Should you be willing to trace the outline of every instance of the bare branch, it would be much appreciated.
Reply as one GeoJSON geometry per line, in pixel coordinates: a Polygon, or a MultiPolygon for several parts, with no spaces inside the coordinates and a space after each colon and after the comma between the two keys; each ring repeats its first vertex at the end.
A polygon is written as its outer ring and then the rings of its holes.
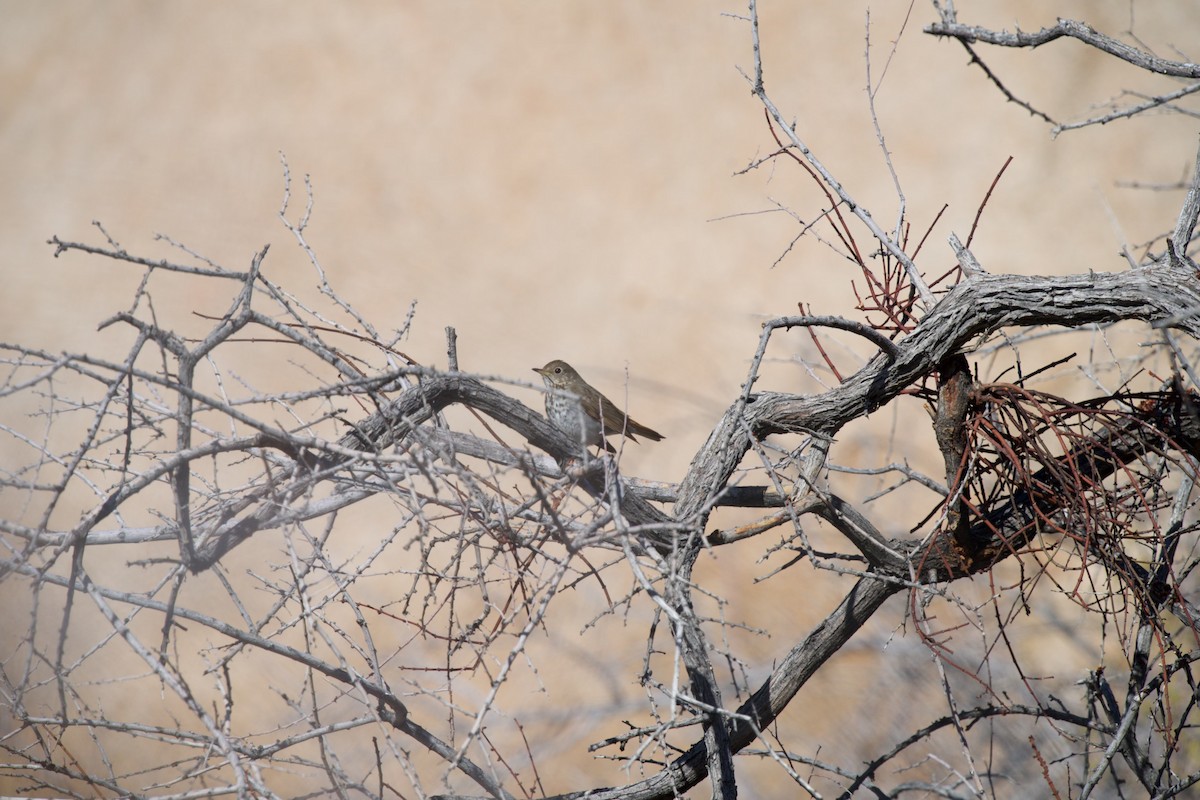
{"type": "Polygon", "coordinates": [[[1059,19],[1055,26],[1030,33],[1020,32],[996,31],[943,19],[926,27],[926,33],[972,42],[976,41],[1003,47],[1016,48],[1032,48],[1041,46],[1061,38],[1074,39],[1146,71],[1171,77],[1200,79],[1200,66],[1194,63],[1174,61],[1158,57],[1100,33],[1085,23],[1067,19],[1059,19]]]}

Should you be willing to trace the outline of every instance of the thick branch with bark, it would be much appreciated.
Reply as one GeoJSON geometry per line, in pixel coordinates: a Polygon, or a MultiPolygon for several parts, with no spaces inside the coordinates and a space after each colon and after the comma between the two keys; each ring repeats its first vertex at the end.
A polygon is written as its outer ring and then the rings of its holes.
{"type": "Polygon", "coordinates": [[[1194,337],[1200,330],[1200,280],[1194,270],[1163,262],[1118,273],[1093,273],[1063,277],[983,276],[962,283],[949,292],[892,354],[880,354],[839,386],[820,395],[806,396],[772,392],[752,394],[748,403],[733,403],[695,457],[681,487],[674,514],[681,522],[697,514],[702,521],[750,446],[751,436],[813,432],[830,438],[852,420],[868,415],[937,370],[939,363],[959,352],[969,352],[971,341],[1014,326],[1056,325],[1074,327],[1125,320],[1141,320],[1179,329],[1194,337]]]}

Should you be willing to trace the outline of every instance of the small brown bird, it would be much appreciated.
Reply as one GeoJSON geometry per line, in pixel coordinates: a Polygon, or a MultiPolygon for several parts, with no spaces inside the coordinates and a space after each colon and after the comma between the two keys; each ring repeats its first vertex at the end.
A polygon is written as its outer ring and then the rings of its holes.
{"type": "Polygon", "coordinates": [[[621,433],[636,442],[636,434],[655,441],[664,439],[663,435],[631,419],[615,404],[584,380],[575,369],[562,360],[552,360],[543,367],[532,369],[541,375],[548,389],[545,402],[546,414],[549,421],[573,439],[602,447],[613,453],[613,448],[603,437],[621,433]]]}

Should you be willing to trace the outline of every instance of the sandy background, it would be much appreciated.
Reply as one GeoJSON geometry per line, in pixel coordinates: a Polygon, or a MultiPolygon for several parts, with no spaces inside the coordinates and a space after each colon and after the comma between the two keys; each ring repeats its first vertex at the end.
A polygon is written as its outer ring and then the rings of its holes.
{"type": "MultiPolygon", "coordinates": [[[[783,164],[734,175],[774,146],[742,71],[751,71],[750,37],[741,6],[715,2],[497,2],[172,4],[121,2],[0,2],[0,340],[47,349],[121,354],[129,333],[95,326],[128,303],[141,271],[73,253],[55,260],[49,236],[103,245],[95,220],[132,253],[183,258],[154,235],[164,234],[235,270],[268,242],[267,274],[299,292],[312,292],[316,275],[277,218],[283,191],[281,151],[294,174],[293,220],[303,204],[298,179],[311,175],[316,201],[308,236],[335,289],[383,330],[399,327],[414,300],[417,314],[403,349],[425,363],[444,366],[444,326],[456,327],[462,367],[528,381],[531,367],[564,357],[614,398],[628,389],[633,416],[668,435],[665,443],[629,449],[625,469],[646,478],[677,481],[744,377],[763,320],[811,303],[813,312],[854,316],[849,266],[814,238],[788,247],[798,228],[780,205],[810,220],[821,204],[805,177],[783,164]]],[[[919,32],[934,17],[926,4],[878,3],[869,11],[874,82],[891,55],[877,107],[917,236],[949,204],[925,248],[949,268],[948,233],[966,236],[985,191],[1008,156],[1017,157],[990,202],[973,249],[990,272],[1060,273],[1122,269],[1121,246],[1135,246],[1173,225],[1180,194],[1121,188],[1121,181],[1169,184],[1182,178],[1194,154],[1196,121],[1163,114],[1051,138],[1047,125],[1002,99],[957,46],[919,32]]],[[[895,223],[895,192],[870,124],[864,69],[866,10],[862,3],[765,3],[762,7],[767,88],[806,141],[885,228],[895,223]]],[[[1122,89],[1164,90],[1164,84],[1107,63],[1078,44],[1060,43],[1031,54],[984,52],[1013,90],[1063,120],[1078,119],[1122,89]]],[[[1115,35],[1131,26],[1125,3],[959,3],[962,21],[1032,29],[1072,15],[1115,35]]],[[[1181,1],[1164,10],[1138,7],[1136,33],[1171,57],[1171,46],[1193,44],[1200,5],[1181,1]]],[[[157,309],[187,328],[190,311],[222,312],[230,295],[166,289],[154,295],[157,309]]],[[[763,388],[812,391],[819,387],[790,358],[807,341],[796,334],[778,347],[763,388]]],[[[881,459],[922,456],[927,430],[898,432],[881,459]]],[[[250,351],[235,368],[267,380],[272,366],[250,351]]],[[[769,628],[791,610],[773,606],[756,621],[769,628]]],[[[55,522],[69,527],[80,510],[67,506],[55,522]]],[[[0,514],[30,513],[4,497],[0,514]]],[[[858,657],[850,654],[840,679],[849,681],[858,657]]],[[[767,661],[781,644],[760,644],[767,661]]]]}

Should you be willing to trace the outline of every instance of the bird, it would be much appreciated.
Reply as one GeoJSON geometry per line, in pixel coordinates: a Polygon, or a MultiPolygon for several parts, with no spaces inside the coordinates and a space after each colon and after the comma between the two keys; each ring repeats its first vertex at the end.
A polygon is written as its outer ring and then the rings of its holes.
{"type": "Polygon", "coordinates": [[[552,360],[543,367],[532,369],[542,377],[548,390],[545,401],[546,416],[553,425],[575,440],[598,446],[610,452],[616,452],[604,437],[615,434],[621,434],[636,442],[638,435],[657,442],[665,437],[656,431],[631,419],[615,404],[604,395],[585,381],[575,369],[563,360],[552,360]]]}

